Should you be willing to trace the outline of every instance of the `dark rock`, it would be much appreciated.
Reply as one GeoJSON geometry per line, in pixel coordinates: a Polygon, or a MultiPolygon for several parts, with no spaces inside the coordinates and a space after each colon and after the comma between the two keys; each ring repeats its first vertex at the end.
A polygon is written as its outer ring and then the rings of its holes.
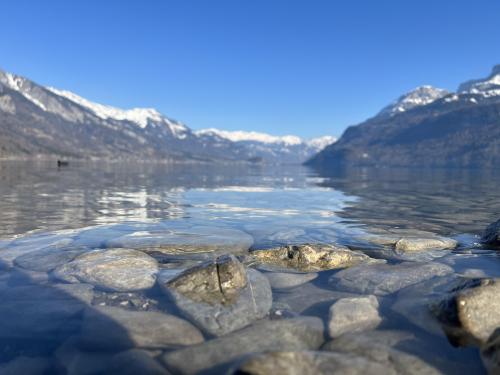
{"type": "Polygon", "coordinates": [[[500,374],[500,328],[497,328],[493,334],[491,335],[486,344],[482,347],[481,352],[481,356],[483,363],[489,373],[487,374],[496,375],[500,374]]]}
{"type": "Polygon", "coordinates": [[[113,357],[109,366],[105,372],[106,374],[125,375],[135,375],[139,374],[158,375],[168,375],[169,373],[158,361],[154,359],[148,351],[136,349],[133,349],[121,352],[113,357]]]}
{"type": "Polygon", "coordinates": [[[226,366],[248,354],[273,350],[314,350],[320,347],[324,340],[323,325],[321,319],[313,317],[296,318],[271,321],[267,320],[256,322],[251,326],[239,331],[208,341],[202,345],[198,345],[165,354],[162,359],[167,366],[173,373],[194,374],[216,366],[226,366]]]}
{"type": "Polygon", "coordinates": [[[81,336],[81,342],[84,347],[94,350],[99,349],[123,350],[133,348],[172,348],[202,343],[204,339],[200,331],[188,322],[175,316],[153,311],[130,311],[115,307],[96,307],[85,310],[81,336]]]}
{"type": "Polygon", "coordinates": [[[486,245],[488,245],[496,247],[500,247],[500,219],[495,222],[489,225],[485,230],[482,236],[481,241],[486,245]]]}

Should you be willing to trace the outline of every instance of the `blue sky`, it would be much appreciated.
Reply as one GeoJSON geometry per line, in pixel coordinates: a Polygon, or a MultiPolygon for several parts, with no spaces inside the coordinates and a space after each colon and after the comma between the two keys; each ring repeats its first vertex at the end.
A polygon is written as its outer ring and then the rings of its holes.
{"type": "Polygon", "coordinates": [[[42,83],[73,91],[92,100],[121,107],[153,107],[195,129],[210,127],[262,131],[278,135],[291,134],[310,137],[327,134],[340,135],[346,126],[362,121],[404,92],[424,83],[453,90],[464,79],[486,76],[493,65],[500,62],[500,0],[429,0],[409,1],[401,0],[327,1],[260,0],[96,1],[31,1],[17,0],[2,2],[0,22],[0,67],[42,83]]]}

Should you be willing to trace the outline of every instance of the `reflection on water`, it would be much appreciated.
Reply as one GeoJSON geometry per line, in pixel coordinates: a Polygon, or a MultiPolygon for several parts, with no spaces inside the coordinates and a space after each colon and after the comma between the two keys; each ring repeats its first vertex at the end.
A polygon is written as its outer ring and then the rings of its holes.
{"type": "Polygon", "coordinates": [[[478,233],[488,224],[500,216],[500,177],[493,171],[449,170],[377,170],[361,169],[325,172],[320,173],[299,167],[269,167],[143,164],[72,163],[69,167],[59,169],[51,162],[1,162],[0,167],[0,238],[21,234],[34,230],[57,230],[128,221],[148,222],[182,218],[197,223],[220,223],[241,229],[246,227],[275,228],[290,227],[311,230],[322,228],[364,227],[420,229],[448,235],[463,233],[478,233]]]}

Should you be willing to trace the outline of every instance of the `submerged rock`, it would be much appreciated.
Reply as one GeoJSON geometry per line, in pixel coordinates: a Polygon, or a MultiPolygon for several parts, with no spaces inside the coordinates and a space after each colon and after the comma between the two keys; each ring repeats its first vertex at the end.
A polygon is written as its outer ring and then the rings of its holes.
{"type": "Polygon", "coordinates": [[[377,363],[386,369],[387,373],[411,375],[409,374],[441,374],[438,370],[414,355],[395,349],[394,346],[402,341],[408,340],[414,337],[410,334],[405,332],[395,331],[373,331],[368,333],[353,333],[347,334],[325,344],[322,348],[323,350],[330,351],[344,355],[353,355],[364,359],[372,363],[377,363]]]}
{"type": "Polygon", "coordinates": [[[106,374],[125,375],[135,375],[139,374],[156,375],[166,375],[170,374],[159,362],[152,357],[150,353],[144,350],[132,349],[119,353],[113,357],[109,366],[105,372],[106,374]]]}
{"type": "Polygon", "coordinates": [[[268,280],[259,272],[252,269],[247,270],[233,255],[219,257],[215,260],[204,263],[186,270],[173,276],[159,279],[160,286],[174,301],[179,309],[194,322],[208,333],[218,336],[241,328],[266,315],[272,306],[272,293],[268,280]]]}
{"type": "Polygon", "coordinates": [[[266,276],[270,283],[272,288],[279,289],[284,289],[293,288],[304,284],[317,278],[319,273],[306,272],[308,273],[298,272],[263,272],[264,276],[266,276]]]}
{"type": "Polygon", "coordinates": [[[86,250],[78,249],[70,249],[66,250],[53,248],[30,252],[20,256],[15,259],[14,264],[22,268],[29,270],[45,272],[51,271],[57,267],[71,261],[79,255],[83,254],[86,250]]]}
{"type": "Polygon", "coordinates": [[[396,265],[382,264],[366,266],[359,266],[340,271],[331,277],[329,281],[330,285],[336,289],[364,294],[387,295],[409,286],[435,277],[449,274],[453,272],[452,268],[446,265],[435,262],[424,263],[416,262],[404,262],[396,265]]]}
{"type": "Polygon", "coordinates": [[[498,328],[490,337],[487,343],[483,347],[481,351],[481,356],[483,363],[487,370],[489,374],[495,375],[500,374],[500,328],[498,328]]]}
{"type": "Polygon", "coordinates": [[[453,343],[460,345],[475,344],[480,344],[486,342],[493,333],[500,325],[500,279],[473,279],[467,280],[457,287],[450,291],[450,295],[437,304],[430,307],[441,324],[445,332],[453,343]]]}
{"type": "Polygon", "coordinates": [[[500,247],[500,219],[495,222],[489,225],[485,230],[482,235],[481,240],[484,244],[496,247],[500,247]]]}
{"type": "Polygon", "coordinates": [[[158,265],[156,261],[148,255],[136,250],[128,249],[111,249],[109,250],[97,250],[89,252],[79,256],[69,263],[59,266],[53,271],[53,275],[59,279],[71,283],[76,283],[80,282],[89,283],[104,290],[115,291],[131,291],[147,289],[151,288],[155,283],[158,270],[158,265]]]}
{"type": "Polygon", "coordinates": [[[13,359],[8,362],[0,364],[0,374],[5,375],[14,375],[27,374],[40,375],[47,374],[54,370],[51,359],[43,357],[38,357],[20,356],[13,359]]]}
{"type": "Polygon", "coordinates": [[[309,244],[303,245],[294,245],[284,246],[276,249],[258,250],[252,252],[251,255],[257,262],[272,265],[281,268],[290,268],[307,272],[314,272],[324,270],[350,267],[362,263],[375,263],[382,262],[371,258],[362,253],[350,250],[347,248],[329,245],[309,244]]]}
{"type": "Polygon", "coordinates": [[[257,322],[251,326],[236,332],[208,341],[203,344],[190,347],[163,355],[162,360],[173,373],[196,374],[213,367],[230,364],[248,354],[265,351],[276,350],[314,350],[319,348],[323,342],[323,323],[321,319],[314,317],[303,317],[271,321],[265,320],[257,322]]]}
{"type": "Polygon", "coordinates": [[[237,254],[246,252],[253,245],[253,238],[248,234],[240,230],[229,228],[221,228],[213,227],[181,225],[180,227],[163,228],[162,230],[146,231],[141,231],[130,233],[120,237],[110,240],[106,244],[107,248],[119,247],[139,249],[146,252],[158,252],[166,254],[183,255],[189,254],[202,256],[211,258],[222,254],[229,253],[237,254]]]}
{"type": "Polygon", "coordinates": [[[370,296],[345,298],[340,299],[331,306],[329,312],[329,320],[328,327],[329,333],[332,338],[336,338],[348,332],[355,332],[373,329],[377,327],[382,321],[378,311],[379,305],[377,298],[371,294],[370,296]]]}
{"type": "Polygon", "coordinates": [[[275,351],[256,355],[245,361],[234,370],[230,374],[266,375],[270,374],[277,375],[286,375],[290,374],[303,375],[328,375],[333,374],[342,375],[346,374],[355,375],[375,374],[379,375],[396,374],[392,369],[386,368],[380,364],[362,357],[346,353],[340,353],[317,351],[275,351]]]}
{"type": "Polygon", "coordinates": [[[85,310],[81,336],[81,343],[85,347],[93,350],[97,349],[120,350],[137,347],[142,348],[172,348],[202,343],[204,338],[198,329],[188,322],[175,316],[153,311],[130,311],[115,307],[95,307],[85,310]]]}
{"type": "Polygon", "coordinates": [[[435,237],[405,237],[398,240],[395,244],[395,250],[401,252],[416,252],[440,249],[438,250],[450,249],[454,249],[458,245],[457,241],[449,238],[441,237],[433,236],[435,237]]]}

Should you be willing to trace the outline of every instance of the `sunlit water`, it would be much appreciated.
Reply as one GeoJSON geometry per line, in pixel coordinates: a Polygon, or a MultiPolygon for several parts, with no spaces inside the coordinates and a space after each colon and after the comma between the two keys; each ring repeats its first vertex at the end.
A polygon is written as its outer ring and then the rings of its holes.
{"type": "MultiPolygon", "coordinates": [[[[463,262],[454,263],[458,274],[469,266],[486,276],[499,276],[497,252],[479,248],[478,237],[486,225],[500,217],[500,176],[493,171],[441,170],[353,170],[318,172],[297,166],[274,167],[250,166],[172,165],[140,163],[73,163],[61,169],[49,162],[0,162],[0,252],[15,249],[16,255],[49,245],[63,246],[66,240],[88,248],[102,247],[105,242],[124,235],[136,234],[139,242],[153,233],[188,226],[238,229],[254,237],[253,250],[282,244],[316,242],[341,244],[364,250],[377,257],[378,248],[363,242],[367,234],[390,230],[421,230],[459,239],[460,247],[452,253],[458,258],[463,256],[463,262]]],[[[451,373],[463,365],[468,371],[483,372],[476,349],[456,350],[442,338],[430,341],[458,364],[452,369],[429,357],[444,371],[451,373]]],[[[1,342],[0,362],[10,360],[20,353],[49,356],[59,343],[34,350],[33,345],[15,344],[6,336],[1,342]]],[[[326,288],[326,276],[308,284],[312,287],[326,288]]],[[[395,328],[408,327],[408,321],[395,322],[395,328]]],[[[310,313],[325,317],[324,307],[310,313]]],[[[11,286],[13,276],[5,271],[4,277],[11,286]]]]}

